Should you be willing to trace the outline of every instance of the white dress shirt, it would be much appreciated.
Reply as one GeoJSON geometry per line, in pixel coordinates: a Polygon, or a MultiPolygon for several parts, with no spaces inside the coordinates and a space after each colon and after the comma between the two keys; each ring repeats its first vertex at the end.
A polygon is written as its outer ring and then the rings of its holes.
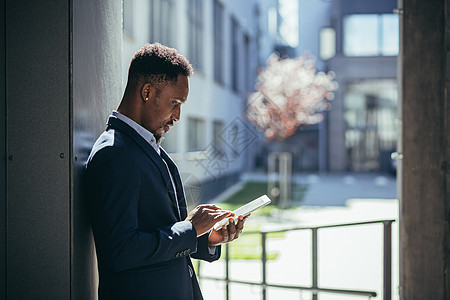
{"type": "Polygon", "coordinates": [[[156,142],[156,139],[152,133],[133,120],[126,116],[116,111],[113,111],[112,115],[116,117],[128,125],[132,128],[140,135],[154,148],[156,152],[160,155],[160,144],[156,142]]]}
{"type": "MultiPolygon", "coordinates": [[[[112,115],[116,117],[128,125],[136,131],[140,135],[154,148],[156,152],[160,155],[161,151],[160,148],[160,144],[156,142],[156,139],[152,133],[133,120],[117,111],[113,111],[112,115]]],[[[181,219],[181,216],[178,201],[175,184],[171,173],[169,169],[167,164],[163,158],[162,160],[166,165],[171,181],[175,195],[179,215],[181,219]]],[[[208,247],[209,253],[213,256],[217,248],[215,246],[211,247],[208,247]]]]}

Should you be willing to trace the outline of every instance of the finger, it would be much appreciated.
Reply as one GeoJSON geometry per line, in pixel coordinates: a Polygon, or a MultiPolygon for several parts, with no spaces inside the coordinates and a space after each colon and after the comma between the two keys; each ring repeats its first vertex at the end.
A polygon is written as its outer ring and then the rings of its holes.
{"type": "Polygon", "coordinates": [[[245,219],[241,214],[238,218],[238,221],[236,225],[236,232],[235,239],[237,239],[238,238],[240,234],[243,230],[245,219]]]}
{"type": "Polygon", "coordinates": [[[221,209],[221,208],[214,204],[203,204],[198,206],[202,207],[204,209],[209,209],[216,210],[221,209]]]}
{"type": "Polygon", "coordinates": [[[227,228],[227,225],[224,225],[222,228],[222,241],[226,243],[227,241],[228,243],[229,236],[227,228]]]}
{"type": "Polygon", "coordinates": [[[217,208],[213,207],[209,207],[210,206],[206,207],[202,207],[202,211],[212,212],[225,211],[227,211],[216,207],[217,208]]]}
{"type": "Polygon", "coordinates": [[[228,229],[230,240],[231,241],[235,239],[236,231],[236,226],[233,218],[230,218],[230,223],[229,221],[228,229]]]}
{"type": "Polygon", "coordinates": [[[242,222],[243,218],[241,214],[238,218],[238,221],[235,227],[236,232],[235,233],[234,239],[237,239],[240,235],[242,231],[243,226],[242,222]]]}
{"type": "Polygon", "coordinates": [[[239,232],[241,232],[243,230],[245,219],[241,214],[238,218],[237,229],[235,229],[239,232]]]}
{"type": "Polygon", "coordinates": [[[229,210],[226,210],[219,208],[204,207],[203,206],[202,211],[212,213],[225,213],[223,212],[229,213],[233,213],[229,210]]]}
{"type": "Polygon", "coordinates": [[[248,214],[247,216],[243,217],[242,224],[243,225],[244,225],[246,221],[249,216],[248,214]]]}
{"type": "Polygon", "coordinates": [[[207,208],[205,208],[201,210],[201,214],[206,217],[212,217],[215,219],[222,216],[226,216],[230,214],[230,211],[222,210],[215,210],[207,208]]]}
{"type": "Polygon", "coordinates": [[[213,216],[215,221],[219,221],[222,220],[227,217],[231,215],[231,212],[229,211],[222,211],[218,212],[211,213],[213,216]]]}
{"type": "Polygon", "coordinates": [[[212,215],[218,215],[227,214],[231,214],[231,212],[227,210],[216,210],[208,209],[204,209],[203,212],[206,212],[212,215]]]}

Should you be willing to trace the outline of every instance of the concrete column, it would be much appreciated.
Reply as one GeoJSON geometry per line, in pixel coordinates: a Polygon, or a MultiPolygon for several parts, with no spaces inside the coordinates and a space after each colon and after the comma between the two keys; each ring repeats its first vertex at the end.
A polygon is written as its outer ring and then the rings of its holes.
{"type": "Polygon", "coordinates": [[[71,253],[70,208],[70,164],[70,91],[70,1],[26,1],[6,0],[6,155],[8,159],[6,163],[6,299],[68,299],[70,295],[70,257],[71,253]]]}
{"type": "Polygon", "coordinates": [[[121,97],[121,54],[122,50],[121,1],[46,0],[34,1],[0,0],[0,7],[0,156],[0,299],[96,299],[96,262],[90,227],[85,213],[82,192],[82,173],[85,160],[96,137],[104,129],[107,115],[116,107],[121,97]]]}
{"type": "Polygon", "coordinates": [[[95,250],[90,227],[85,211],[82,192],[82,173],[91,147],[100,133],[105,130],[107,118],[113,110],[117,108],[122,95],[122,1],[99,0],[93,1],[73,0],[73,80],[72,125],[73,155],[72,153],[73,171],[72,232],[73,236],[72,269],[72,299],[96,299],[98,282],[95,250]]]}
{"type": "Polygon", "coordinates": [[[403,160],[400,165],[400,205],[401,273],[400,278],[402,299],[448,299],[450,296],[448,288],[448,268],[450,255],[449,238],[449,159],[449,137],[450,133],[449,120],[448,94],[450,69],[449,42],[449,0],[424,1],[420,0],[405,0],[403,4],[403,28],[401,33],[403,36],[401,61],[402,114],[402,138],[403,160]]]}
{"type": "Polygon", "coordinates": [[[0,222],[0,299],[6,299],[6,217],[6,111],[6,92],[5,85],[6,81],[5,77],[6,75],[5,58],[5,20],[6,14],[5,12],[6,4],[5,0],[0,0],[0,146],[0,222]]]}

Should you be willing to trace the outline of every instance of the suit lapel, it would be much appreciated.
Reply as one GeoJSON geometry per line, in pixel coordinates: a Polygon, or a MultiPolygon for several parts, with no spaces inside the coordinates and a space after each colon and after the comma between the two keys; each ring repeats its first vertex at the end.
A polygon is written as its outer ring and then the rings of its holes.
{"type": "Polygon", "coordinates": [[[184,220],[187,216],[187,207],[186,203],[184,190],[181,178],[178,169],[176,165],[168,155],[165,151],[164,149],[160,148],[161,150],[161,157],[165,160],[172,175],[174,182],[177,194],[178,204],[180,211],[181,216],[181,220],[184,220]]]}
{"type": "MultiPolygon", "coordinates": [[[[115,117],[109,117],[107,125],[112,128],[122,131],[135,141],[143,151],[154,163],[158,168],[167,188],[170,197],[174,204],[175,210],[177,210],[177,206],[175,194],[168,170],[163,160],[164,159],[169,167],[172,175],[175,182],[176,189],[180,191],[178,187],[178,182],[181,186],[181,181],[177,168],[173,162],[163,150],[161,152],[162,155],[164,152],[165,157],[160,156],[150,144],[140,135],[132,128],[122,121],[115,117]],[[172,164],[175,170],[176,168],[176,172],[172,171],[171,166],[172,164]]],[[[181,220],[183,220],[186,218],[184,210],[180,207],[180,212],[181,216],[176,211],[176,215],[181,217],[181,220]]],[[[184,194],[183,199],[184,201],[184,194]]]]}

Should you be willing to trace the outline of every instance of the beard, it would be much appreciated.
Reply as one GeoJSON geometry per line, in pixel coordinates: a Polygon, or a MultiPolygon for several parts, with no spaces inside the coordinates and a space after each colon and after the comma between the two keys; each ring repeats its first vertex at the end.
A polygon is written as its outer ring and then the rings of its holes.
{"type": "Polygon", "coordinates": [[[157,145],[158,144],[164,140],[164,137],[161,135],[155,134],[154,136],[156,140],[157,145]]]}

